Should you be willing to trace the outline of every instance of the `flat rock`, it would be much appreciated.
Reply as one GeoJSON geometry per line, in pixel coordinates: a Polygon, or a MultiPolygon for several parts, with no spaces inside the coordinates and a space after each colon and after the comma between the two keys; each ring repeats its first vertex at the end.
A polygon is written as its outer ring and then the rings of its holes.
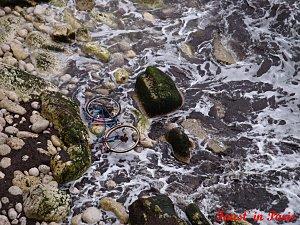
{"type": "Polygon", "coordinates": [[[3,108],[10,112],[15,113],[20,115],[24,115],[26,113],[26,109],[18,104],[8,99],[2,99],[4,100],[0,101],[0,108],[3,108]]]}

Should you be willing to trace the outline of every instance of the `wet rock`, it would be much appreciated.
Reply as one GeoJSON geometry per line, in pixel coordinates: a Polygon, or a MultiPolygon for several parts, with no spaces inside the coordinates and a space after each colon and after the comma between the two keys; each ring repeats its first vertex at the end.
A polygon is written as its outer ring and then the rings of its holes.
{"type": "Polygon", "coordinates": [[[1,146],[0,144],[0,155],[3,156],[8,155],[11,151],[11,150],[10,146],[6,144],[2,144],[1,146]]]}
{"type": "Polygon", "coordinates": [[[0,224],[3,225],[10,225],[10,223],[7,217],[3,215],[0,215],[0,224]]]}
{"type": "Polygon", "coordinates": [[[84,222],[88,224],[93,224],[97,223],[101,220],[102,216],[102,214],[100,210],[98,208],[94,207],[90,207],[88,208],[83,212],[81,217],[84,222]]]}
{"type": "Polygon", "coordinates": [[[141,197],[129,206],[129,221],[131,225],[158,225],[156,224],[163,225],[187,225],[187,223],[179,218],[176,213],[171,199],[166,196],[167,195],[158,194],[152,197],[144,196],[146,197],[141,197]]]}
{"type": "Polygon", "coordinates": [[[105,24],[110,27],[116,29],[119,27],[118,23],[120,22],[114,15],[114,14],[106,12],[101,12],[93,10],[91,14],[91,15],[97,22],[101,22],[101,23],[105,24]]]}
{"type": "Polygon", "coordinates": [[[79,215],[74,216],[71,221],[71,225],[83,225],[82,218],[82,214],[77,214],[79,215]]]}
{"type": "Polygon", "coordinates": [[[100,207],[103,209],[107,211],[110,211],[114,213],[121,223],[126,224],[128,221],[128,215],[125,208],[122,204],[111,198],[107,197],[100,199],[100,207]]]}
{"type": "Polygon", "coordinates": [[[170,130],[169,130],[165,136],[167,141],[171,144],[173,150],[173,154],[176,159],[184,163],[190,163],[191,153],[190,154],[190,149],[192,146],[188,136],[184,133],[183,129],[177,127],[170,130]]]}
{"type": "Polygon", "coordinates": [[[15,150],[20,150],[25,144],[25,142],[21,139],[17,137],[9,137],[7,140],[6,144],[10,146],[10,148],[11,148],[15,150]]]}
{"type": "Polygon", "coordinates": [[[143,15],[145,21],[153,24],[155,22],[155,18],[152,14],[148,12],[144,12],[143,15]]]}
{"type": "Polygon", "coordinates": [[[108,180],[106,183],[106,187],[109,189],[113,189],[117,186],[116,182],[112,180],[108,180]]]}
{"type": "Polygon", "coordinates": [[[75,0],[76,8],[77,10],[84,11],[90,11],[94,8],[95,4],[95,1],[93,0],[75,0]]]}
{"type": "Polygon", "coordinates": [[[129,78],[130,73],[129,72],[127,69],[123,68],[118,68],[114,73],[114,75],[115,79],[118,84],[123,84],[127,82],[129,78]]]}
{"type": "Polygon", "coordinates": [[[225,48],[221,41],[221,37],[219,35],[215,35],[213,41],[213,54],[218,61],[225,64],[232,64],[236,63],[236,62],[233,56],[230,51],[225,48]]]}
{"type": "Polygon", "coordinates": [[[72,28],[71,26],[67,25],[63,24],[65,25],[59,25],[54,27],[53,30],[52,37],[54,41],[61,42],[70,43],[75,40],[75,32],[72,28]]]}
{"type": "Polygon", "coordinates": [[[52,186],[42,185],[37,185],[39,186],[32,187],[29,192],[24,198],[24,204],[23,204],[25,215],[29,218],[35,219],[40,221],[59,222],[66,218],[69,212],[70,208],[70,196],[63,192],[57,189],[52,186]]]}
{"type": "Polygon", "coordinates": [[[187,43],[181,43],[179,49],[180,47],[181,52],[187,57],[189,58],[193,58],[194,56],[194,51],[192,47],[192,46],[187,43]]]}
{"type": "Polygon", "coordinates": [[[84,53],[90,56],[96,57],[98,59],[103,62],[108,62],[110,58],[110,54],[108,50],[105,48],[101,46],[100,46],[98,42],[92,42],[85,44],[82,49],[84,53]]]}
{"type": "Polygon", "coordinates": [[[211,225],[212,223],[208,221],[208,220],[203,214],[200,210],[198,206],[196,204],[192,203],[188,205],[185,211],[188,218],[191,224],[192,225],[211,225]]]}
{"type": "Polygon", "coordinates": [[[29,55],[29,53],[25,51],[25,50],[20,44],[12,43],[11,44],[11,49],[16,59],[21,60],[22,60],[26,59],[29,55]]]}
{"type": "Polygon", "coordinates": [[[7,157],[3,157],[0,162],[0,167],[4,168],[4,169],[9,167],[10,165],[11,167],[11,159],[7,157]]]}
{"type": "Polygon", "coordinates": [[[143,108],[149,117],[153,117],[169,113],[179,108],[183,103],[183,99],[175,84],[171,78],[166,74],[154,66],[151,66],[146,69],[146,72],[138,76],[135,86],[135,91],[139,100],[143,107],[143,108]]]}
{"type": "Polygon", "coordinates": [[[59,60],[58,55],[54,53],[49,51],[45,51],[39,50],[40,51],[35,51],[31,56],[32,62],[33,60],[34,65],[38,72],[45,73],[45,72],[52,73],[52,72],[57,70],[60,66],[59,64],[59,60]]]}
{"type": "Polygon", "coordinates": [[[85,42],[89,42],[93,40],[92,39],[90,31],[86,28],[79,28],[76,32],[76,33],[75,37],[77,41],[85,42]]]}

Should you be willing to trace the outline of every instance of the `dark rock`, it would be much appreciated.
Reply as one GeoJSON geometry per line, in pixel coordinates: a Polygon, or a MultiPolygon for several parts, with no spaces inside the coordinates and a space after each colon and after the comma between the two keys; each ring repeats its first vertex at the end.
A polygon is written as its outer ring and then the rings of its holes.
{"type": "Polygon", "coordinates": [[[191,143],[188,136],[187,136],[181,128],[173,128],[164,136],[166,136],[166,140],[172,145],[174,157],[178,160],[185,163],[189,163],[190,161],[191,156],[190,151],[191,143]]]}
{"type": "Polygon", "coordinates": [[[203,214],[200,210],[198,206],[196,204],[192,203],[188,205],[185,212],[189,220],[192,225],[211,225],[211,224],[208,220],[203,214]]]}
{"type": "Polygon", "coordinates": [[[23,6],[34,5],[44,2],[48,2],[51,0],[2,0],[0,1],[0,5],[1,7],[10,6],[17,6],[15,5],[23,6]]]}
{"type": "Polygon", "coordinates": [[[183,99],[175,84],[171,78],[163,72],[154,66],[151,66],[146,69],[145,73],[141,74],[137,79],[135,86],[135,91],[145,111],[149,117],[153,117],[169,113],[179,108],[183,103],[183,99]]]}
{"type": "Polygon", "coordinates": [[[89,11],[93,9],[95,5],[95,1],[93,0],[75,0],[76,5],[76,9],[82,11],[89,11]]]}
{"type": "Polygon", "coordinates": [[[165,195],[159,194],[154,195],[156,196],[148,197],[141,197],[137,200],[131,205],[129,207],[129,221],[131,225],[187,225],[187,223],[178,217],[175,211],[174,206],[170,198],[165,195]]]}

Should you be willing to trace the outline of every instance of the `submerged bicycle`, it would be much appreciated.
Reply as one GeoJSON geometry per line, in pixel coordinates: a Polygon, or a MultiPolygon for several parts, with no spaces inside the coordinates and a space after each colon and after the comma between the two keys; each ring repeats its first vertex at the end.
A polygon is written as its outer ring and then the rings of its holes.
{"type": "Polygon", "coordinates": [[[97,143],[101,143],[105,145],[107,149],[113,152],[120,153],[124,153],[133,150],[138,144],[140,140],[140,134],[138,130],[133,125],[128,125],[120,124],[117,118],[121,111],[121,107],[119,103],[112,99],[107,97],[100,96],[96,96],[88,101],[86,105],[84,110],[88,117],[90,121],[88,126],[103,126],[104,130],[104,134],[98,135],[97,139],[97,143]]]}

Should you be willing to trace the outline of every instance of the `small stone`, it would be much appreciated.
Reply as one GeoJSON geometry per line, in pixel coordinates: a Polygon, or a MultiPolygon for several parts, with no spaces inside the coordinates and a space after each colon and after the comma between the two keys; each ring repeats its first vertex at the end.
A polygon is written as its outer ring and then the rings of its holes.
{"type": "Polygon", "coordinates": [[[66,83],[70,81],[72,77],[71,76],[70,74],[66,74],[62,76],[61,75],[60,80],[64,83],[66,83]]]}
{"type": "Polygon", "coordinates": [[[40,15],[44,14],[47,8],[47,6],[45,5],[37,5],[34,9],[33,13],[36,15],[40,15]]]}
{"type": "Polygon", "coordinates": [[[18,214],[17,213],[14,208],[10,208],[8,211],[8,217],[12,220],[16,219],[18,214]]]}
{"type": "Polygon", "coordinates": [[[17,203],[15,206],[16,211],[19,213],[23,212],[22,211],[22,204],[21,203],[17,203]]]}
{"type": "Polygon", "coordinates": [[[82,220],[87,223],[90,224],[94,224],[100,221],[102,217],[102,213],[101,212],[98,208],[94,207],[90,207],[86,209],[82,214],[82,220]]]}
{"type": "Polygon", "coordinates": [[[0,224],[3,225],[10,225],[10,223],[7,217],[3,215],[0,215],[0,224]]]}
{"type": "Polygon", "coordinates": [[[143,14],[144,20],[148,22],[153,23],[155,22],[155,18],[152,14],[148,12],[144,12],[143,14]]]}
{"type": "Polygon", "coordinates": [[[17,186],[11,186],[8,190],[10,194],[15,196],[18,195],[22,195],[23,193],[23,191],[17,186]]]}
{"type": "Polygon", "coordinates": [[[13,126],[9,126],[5,128],[5,132],[9,134],[16,134],[19,130],[15,127],[13,126]]]}
{"type": "Polygon", "coordinates": [[[11,166],[11,159],[7,157],[3,157],[0,162],[0,166],[5,169],[5,168],[9,168],[7,167],[11,166]]]}
{"type": "Polygon", "coordinates": [[[114,73],[114,75],[115,79],[118,84],[123,84],[127,82],[129,78],[130,73],[124,68],[118,68],[114,73]]]}
{"type": "Polygon", "coordinates": [[[0,9],[0,17],[3,17],[5,15],[5,11],[0,9]]]}
{"type": "Polygon", "coordinates": [[[13,122],[13,116],[12,115],[9,115],[5,116],[5,119],[8,124],[12,124],[13,122]]]}
{"type": "Polygon", "coordinates": [[[128,213],[126,211],[125,207],[120,203],[113,199],[108,197],[105,197],[100,200],[100,204],[101,208],[107,211],[110,211],[114,213],[120,221],[121,223],[126,224],[127,224],[129,217],[128,213]]]}
{"type": "Polygon", "coordinates": [[[57,154],[57,150],[54,146],[50,140],[48,140],[47,143],[47,148],[48,152],[52,155],[56,155],[57,154]]]}
{"type": "Polygon", "coordinates": [[[52,144],[56,147],[61,147],[61,141],[56,135],[52,135],[50,139],[51,139],[52,144]]]}
{"type": "Polygon", "coordinates": [[[25,66],[26,71],[30,72],[34,71],[35,68],[33,64],[31,63],[27,63],[25,66]]]}
{"type": "Polygon", "coordinates": [[[1,50],[2,49],[4,53],[7,52],[9,52],[11,50],[10,45],[6,44],[2,44],[1,46],[1,50]]]}
{"type": "Polygon", "coordinates": [[[24,155],[23,157],[22,155],[22,161],[26,161],[30,158],[29,157],[28,155],[24,155]]]}
{"type": "Polygon", "coordinates": [[[12,225],[17,225],[19,221],[17,220],[19,219],[13,219],[11,222],[12,225]]]}
{"type": "Polygon", "coordinates": [[[19,219],[20,225],[26,225],[27,224],[27,220],[26,217],[22,217],[19,219]]]}
{"type": "Polygon", "coordinates": [[[5,144],[8,137],[8,135],[0,132],[0,145],[5,144]]]}
{"type": "Polygon", "coordinates": [[[17,63],[18,62],[17,59],[13,58],[15,57],[10,56],[7,56],[3,57],[3,63],[5,63],[12,66],[15,66],[17,63]]]}
{"type": "Polygon", "coordinates": [[[117,186],[116,182],[112,180],[108,180],[106,183],[106,187],[109,189],[113,189],[117,186]]]}
{"type": "Polygon", "coordinates": [[[25,50],[21,45],[13,43],[11,43],[11,48],[14,55],[16,59],[21,60],[22,60],[26,59],[29,55],[29,53],[25,51],[25,50]]]}
{"type": "Polygon", "coordinates": [[[131,50],[131,46],[130,43],[129,43],[125,40],[120,41],[118,44],[118,48],[119,46],[120,50],[124,52],[127,51],[131,50]]]}
{"type": "Polygon", "coordinates": [[[50,124],[48,120],[42,119],[44,120],[40,120],[35,123],[32,125],[31,130],[36,133],[40,133],[48,128],[49,124],[50,124]]]}
{"type": "Polygon", "coordinates": [[[17,137],[9,137],[7,140],[7,145],[11,146],[9,147],[15,150],[20,150],[25,144],[25,142],[21,139],[17,137]]]}
{"type": "Polygon", "coordinates": [[[37,138],[38,136],[39,135],[31,132],[25,131],[20,131],[17,133],[17,137],[22,139],[31,138],[37,138]]]}
{"type": "Polygon", "coordinates": [[[27,34],[28,36],[28,31],[26,29],[22,29],[17,32],[20,37],[25,38],[26,38],[27,34]]]}
{"type": "Polygon", "coordinates": [[[77,214],[79,215],[74,216],[71,221],[71,224],[74,225],[82,225],[82,214],[77,214]]]}
{"type": "Polygon", "coordinates": [[[40,165],[38,168],[39,171],[44,174],[48,174],[50,171],[50,167],[46,165],[40,165]]]}
{"type": "Polygon", "coordinates": [[[4,127],[6,124],[6,122],[4,118],[0,117],[0,125],[4,127]]]}
{"type": "Polygon", "coordinates": [[[10,112],[15,113],[20,115],[24,115],[26,113],[26,109],[23,107],[12,101],[8,99],[3,99],[0,103],[0,108],[3,108],[10,112]]]}
{"type": "Polygon", "coordinates": [[[130,50],[125,53],[126,58],[132,58],[136,57],[136,53],[132,50],[130,50]]]}
{"type": "Polygon", "coordinates": [[[7,6],[5,7],[4,8],[5,13],[9,14],[10,12],[11,14],[11,10],[12,11],[10,7],[7,6]]]}
{"type": "Polygon", "coordinates": [[[39,176],[39,170],[35,167],[30,169],[29,169],[28,173],[29,171],[29,175],[37,177],[39,176]]]}
{"type": "Polygon", "coordinates": [[[3,156],[8,155],[11,151],[11,147],[10,146],[6,144],[2,144],[1,146],[0,144],[0,155],[3,156]]]}
{"type": "Polygon", "coordinates": [[[5,178],[5,174],[4,173],[0,171],[0,179],[4,179],[5,178]]]}
{"type": "Polygon", "coordinates": [[[5,204],[9,203],[9,199],[6,197],[2,197],[1,200],[2,203],[5,204]]]}
{"type": "Polygon", "coordinates": [[[110,63],[115,67],[119,67],[124,65],[125,63],[124,57],[122,53],[114,53],[111,55],[111,59],[110,63]]]}

